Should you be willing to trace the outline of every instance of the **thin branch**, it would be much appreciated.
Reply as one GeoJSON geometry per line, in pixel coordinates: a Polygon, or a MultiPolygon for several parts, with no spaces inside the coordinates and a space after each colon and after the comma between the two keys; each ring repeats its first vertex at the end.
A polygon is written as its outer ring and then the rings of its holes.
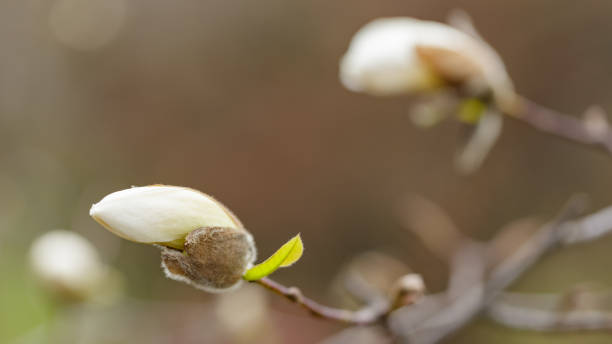
{"type": "Polygon", "coordinates": [[[321,304],[304,296],[298,287],[287,287],[266,277],[256,281],[255,282],[295,303],[305,309],[314,316],[330,320],[356,325],[369,325],[381,323],[386,317],[391,308],[389,300],[379,300],[366,306],[359,310],[354,311],[329,307],[321,304]]]}
{"type": "Polygon", "coordinates": [[[529,268],[547,252],[558,245],[564,238],[564,224],[576,217],[583,212],[586,205],[586,199],[580,196],[576,196],[569,200],[567,204],[557,217],[556,219],[545,225],[526,243],[520,247],[517,251],[501,263],[491,272],[486,287],[486,299],[489,301],[496,297],[499,293],[513,282],[525,271],[529,268]]]}
{"type": "Polygon", "coordinates": [[[568,223],[566,227],[567,229],[564,238],[564,244],[572,244],[594,240],[611,232],[612,232],[612,207],[606,207],[594,213],[572,222],[568,223]]]}
{"type": "Polygon", "coordinates": [[[521,104],[519,113],[510,117],[516,118],[543,132],[574,142],[586,145],[591,145],[603,150],[612,155],[612,132],[605,119],[605,114],[600,114],[598,124],[595,128],[589,123],[588,118],[582,119],[570,115],[564,114],[538,104],[521,96],[520,100],[521,104]]]}
{"type": "Polygon", "coordinates": [[[531,294],[505,293],[488,307],[487,312],[492,319],[501,324],[513,328],[540,331],[565,331],[588,330],[612,330],[612,310],[597,309],[594,307],[601,307],[602,303],[610,304],[610,293],[598,293],[578,292],[567,295],[551,295],[547,294],[541,295],[531,294]],[[591,305],[583,305],[580,299],[587,299],[591,305]],[[566,306],[569,300],[571,304],[566,306]]]}
{"type": "Polygon", "coordinates": [[[495,321],[509,327],[537,331],[567,331],[590,330],[612,330],[612,313],[608,312],[589,310],[582,310],[563,312],[558,312],[542,310],[519,308],[509,305],[497,304],[489,310],[489,314],[495,321]]]}
{"type": "MultiPolygon", "coordinates": [[[[443,294],[425,296],[412,307],[404,307],[395,313],[389,298],[374,297],[361,309],[355,311],[328,307],[304,296],[298,288],[284,286],[268,278],[264,278],[255,282],[299,305],[315,316],[354,325],[369,325],[382,324],[408,342],[427,344],[436,343],[452,334],[470,322],[475,316],[495,303],[500,294],[545,254],[559,245],[592,240],[608,232],[612,226],[608,225],[611,214],[608,208],[577,220],[577,216],[583,212],[586,202],[585,197],[573,197],[555,219],[544,225],[525,243],[511,255],[494,266],[485,280],[484,273],[491,260],[490,246],[506,233],[501,233],[488,244],[483,244],[464,238],[453,256],[453,264],[449,289],[443,294]]],[[[555,320],[554,325],[569,329],[605,328],[612,325],[609,321],[607,312],[574,310],[560,315],[553,313],[534,312],[534,324],[543,329],[553,327],[552,316],[555,320]]],[[[499,305],[496,312],[497,317],[511,324],[506,318],[510,312],[508,307],[501,309],[499,305]]]]}
{"type": "MultiPolygon", "coordinates": [[[[473,241],[466,241],[464,245],[458,250],[453,258],[451,273],[448,290],[444,295],[445,301],[437,304],[441,307],[434,313],[430,312],[428,316],[414,317],[417,322],[400,324],[399,330],[406,341],[412,344],[424,344],[437,342],[449,333],[453,332],[460,328],[470,319],[472,314],[478,310],[484,296],[485,290],[483,281],[486,265],[484,245],[473,241]],[[458,319],[465,319],[465,321],[458,321],[458,319]]],[[[441,298],[435,295],[430,297],[433,305],[441,298]]]]}
{"type": "Polygon", "coordinates": [[[361,327],[350,327],[336,333],[320,342],[318,344],[344,344],[348,343],[355,344],[389,344],[393,343],[393,339],[388,336],[379,326],[363,326],[361,327]]]}
{"type": "Polygon", "coordinates": [[[467,286],[463,292],[439,309],[437,313],[416,327],[400,328],[403,338],[410,343],[420,343],[427,344],[436,343],[450,335],[465,325],[484,309],[506,288],[511,284],[526,270],[547,252],[558,245],[563,240],[564,224],[582,212],[586,202],[583,197],[576,197],[571,199],[561,212],[556,219],[545,225],[526,243],[510,256],[493,269],[483,286],[481,281],[475,281],[472,286],[467,286]],[[432,318],[437,320],[433,323],[437,326],[432,326],[432,318]]]}

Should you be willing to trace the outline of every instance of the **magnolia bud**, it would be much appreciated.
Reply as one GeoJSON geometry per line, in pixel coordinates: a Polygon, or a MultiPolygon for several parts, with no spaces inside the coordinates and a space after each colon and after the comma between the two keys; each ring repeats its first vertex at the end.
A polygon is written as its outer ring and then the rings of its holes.
{"type": "Polygon", "coordinates": [[[63,296],[73,299],[88,299],[100,285],[106,277],[108,272],[105,265],[100,261],[97,251],[87,240],[74,232],[62,230],[53,230],[36,239],[30,248],[30,265],[36,277],[49,289],[63,296]]]}
{"type": "Polygon", "coordinates": [[[257,342],[270,344],[281,343],[279,336],[279,330],[275,325],[277,324],[271,311],[268,302],[268,293],[263,289],[252,285],[248,285],[235,292],[221,295],[217,300],[215,307],[215,312],[220,326],[229,342],[235,344],[250,344],[254,342],[255,337],[257,342]]]}
{"type": "Polygon", "coordinates": [[[151,185],[153,186],[135,187],[110,194],[91,207],[90,214],[96,221],[113,233],[125,239],[142,243],[153,243],[182,249],[186,235],[197,228],[208,227],[215,227],[242,228],[242,224],[227,208],[210,196],[190,188],[164,185],[151,185]]]}
{"type": "Polygon", "coordinates": [[[107,229],[123,238],[137,242],[162,245],[162,266],[168,278],[185,282],[208,291],[223,291],[238,285],[247,269],[251,267],[256,258],[256,250],[252,237],[242,224],[227,208],[210,196],[190,188],[160,185],[137,187],[116,192],[105,197],[91,208],[90,215],[107,229]]]}
{"type": "Polygon", "coordinates": [[[468,85],[480,92],[492,92],[495,100],[502,109],[513,107],[515,102],[515,96],[510,78],[500,57],[488,44],[477,37],[440,23],[409,18],[398,17],[377,19],[366,25],[354,36],[348,50],[340,62],[340,78],[345,87],[353,91],[379,95],[394,95],[435,89],[446,85],[461,84],[468,85]]]}
{"type": "Polygon", "coordinates": [[[425,284],[421,276],[418,274],[411,273],[403,276],[397,280],[393,288],[392,295],[393,293],[393,300],[392,308],[395,309],[415,303],[418,299],[422,297],[425,291],[425,284]]]}

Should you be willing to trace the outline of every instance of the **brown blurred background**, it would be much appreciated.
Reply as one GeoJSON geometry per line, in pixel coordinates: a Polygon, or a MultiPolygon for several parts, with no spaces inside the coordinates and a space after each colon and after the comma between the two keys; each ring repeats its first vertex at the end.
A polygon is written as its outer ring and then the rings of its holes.
{"type": "MultiPolygon", "coordinates": [[[[234,210],[255,237],[262,259],[299,231],[306,245],[305,257],[293,268],[277,272],[275,279],[300,286],[308,295],[334,305],[328,288],[343,263],[362,250],[379,249],[396,256],[423,275],[430,291],[443,290],[448,268],[426,250],[401,225],[395,213],[397,202],[408,193],[417,193],[443,206],[463,231],[479,239],[490,239],[504,223],[529,215],[551,216],[573,192],[584,192],[592,197],[594,210],[612,203],[612,160],[605,154],[545,136],[519,123],[506,121],[502,137],[481,170],[472,176],[459,176],[453,169],[452,158],[462,132],[452,120],[430,130],[415,129],[407,115],[411,98],[376,98],[347,92],[338,81],[338,62],[353,34],[365,23],[380,16],[410,16],[443,21],[448,11],[460,7],[470,12],[480,33],[501,53],[520,93],[565,112],[580,113],[594,102],[612,111],[612,2],[600,0],[431,1],[298,1],[276,0],[245,1],[75,0],[7,0],[0,3],[0,342],[11,343],[58,316],[58,306],[32,281],[25,256],[32,239],[55,227],[74,230],[91,240],[106,260],[124,273],[127,297],[122,308],[152,307],[143,321],[135,324],[134,332],[149,331],[159,322],[166,324],[151,343],[198,343],[184,334],[187,321],[196,322],[195,331],[211,334],[219,322],[185,310],[214,304],[218,298],[162,277],[157,249],[120,240],[89,219],[88,207],[110,192],[136,185],[159,183],[189,186],[213,195],[234,210]],[[167,322],[168,312],[177,312],[186,321],[167,322]]],[[[561,291],[585,280],[611,286],[612,237],[552,254],[523,277],[513,289],[537,292],[561,291]]],[[[612,337],[601,333],[548,335],[509,330],[483,318],[458,334],[452,343],[609,343],[612,337]]],[[[272,296],[272,322],[280,342],[313,343],[342,328],[336,325],[311,319],[300,310],[272,296]]],[[[217,338],[202,342],[224,342],[217,338]]]]}

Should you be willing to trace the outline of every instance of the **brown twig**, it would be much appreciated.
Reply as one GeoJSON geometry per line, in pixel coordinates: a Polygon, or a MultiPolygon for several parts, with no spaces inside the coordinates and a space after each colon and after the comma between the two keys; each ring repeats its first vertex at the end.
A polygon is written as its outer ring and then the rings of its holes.
{"type": "Polygon", "coordinates": [[[609,307],[611,299],[611,293],[575,291],[568,294],[529,294],[505,293],[487,307],[487,315],[497,322],[508,327],[538,331],[566,331],[589,330],[612,330],[612,311],[609,307]]]}
{"type": "Polygon", "coordinates": [[[422,304],[429,303],[427,309],[403,310],[405,312],[411,312],[410,316],[413,320],[400,322],[392,326],[401,336],[404,341],[413,344],[421,344],[434,343],[463,326],[479,308],[483,298],[485,290],[483,280],[486,266],[484,245],[467,239],[454,255],[452,262],[451,276],[447,291],[441,295],[428,296],[422,304]]]}
{"type": "Polygon", "coordinates": [[[463,293],[458,293],[446,303],[441,303],[439,309],[431,316],[414,324],[406,324],[396,327],[405,341],[409,343],[420,343],[427,344],[436,343],[450,335],[470,321],[483,310],[505,289],[547,252],[562,242],[564,233],[566,233],[564,225],[582,212],[586,202],[583,197],[572,198],[560,213],[556,219],[545,225],[525,244],[519,248],[516,252],[493,269],[486,281],[476,281],[471,285],[467,285],[463,293]]]}
{"type": "Polygon", "coordinates": [[[381,299],[371,303],[359,310],[354,311],[329,307],[321,304],[304,296],[298,287],[287,287],[266,277],[255,282],[295,303],[305,309],[314,316],[330,320],[337,321],[354,325],[370,325],[379,323],[383,321],[390,310],[390,301],[381,299]]]}
{"type": "Polygon", "coordinates": [[[520,108],[519,112],[511,117],[522,121],[543,132],[574,142],[586,145],[591,145],[604,150],[608,153],[612,155],[612,131],[605,121],[597,128],[590,128],[586,120],[569,115],[564,114],[543,106],[523,97],[520,97],[520,108]]]}
{"type": "Polygon", "coordinates": [[[594,240],[602,236],[609,234],[612,230],[612,207],[609,206],[589,215],[575,221],[568,223],[566,227],[566,232],[564,235],[564,244],[572,244],[594,240]]]}
{"type": "MultiPolygon", "coordinates": [[[[362,309],[354,311],[324,306],[304,296],[298,288],[284,286],[268,278],[264,278],[255,282],[299,305],[315,316],[354,325],[384,325],[395,335],[409,343],[429,344],[436,343],[452,334],[464,326],[484,310],[494,306],[500,294],[545,254],[559,245],[587,241],[597,238],[612,227],[602,223],[607,221],[609,208],[577,220],[577,216],[584,211],[586,201],[584,197],[573,197],[555,219],[544,225],[524,244],[510,256],[494,266],[485,279],[484,271],[491,258],[487,250],[490,244],[484,244],[465,239],[454,255],[449,289],[444,293],[424,297],[413,307],[404,307],[396,313],[391,306],[392,302],[385,298],[374,298],[362,309]]],[[[561,316],[552,312],[531,314],[537,317],[542,330],[553,329],[584,329],[612,327],[608,312],[595,312],[573,311],[561,316]],[[553,315],[555,322],[549,321],[553,315]]],[[[504,309],[501,317],[509,313],[504,309]]],[[[505,322],[512,324],[512,319],[505,322]]]]}

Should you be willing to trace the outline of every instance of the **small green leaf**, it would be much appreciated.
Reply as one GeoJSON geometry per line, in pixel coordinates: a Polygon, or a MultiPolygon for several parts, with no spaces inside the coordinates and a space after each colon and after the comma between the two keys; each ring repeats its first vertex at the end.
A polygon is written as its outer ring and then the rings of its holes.
{"type": "Polygon", "coordinates": [[[286,243],[271,256],[263,262],[250,269],[244,274],[243,278],[248,281],[254,281],[270,275],[280,267],[287,267],[299,260],[303,252],[303,244],[299,233],[286,243]]]}

